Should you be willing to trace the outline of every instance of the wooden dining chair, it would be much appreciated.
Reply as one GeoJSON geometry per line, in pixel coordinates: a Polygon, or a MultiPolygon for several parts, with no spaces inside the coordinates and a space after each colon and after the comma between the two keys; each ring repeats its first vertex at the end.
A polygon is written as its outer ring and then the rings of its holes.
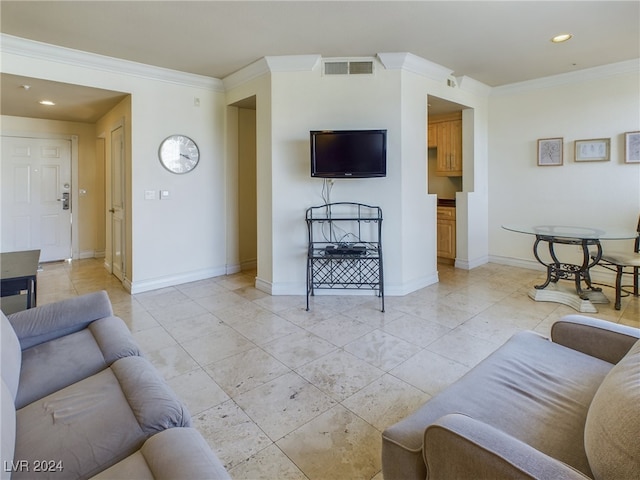
{"type": "MultiPolygon", "coordinates": [[[[639,295],[640,257],[640,236],[635,238],[634,252],[610,251],[604,251],[598,265],[616,272],[616,278],[615,291],[616,295],[615,304],[615,309],[620,311],[622,292],[624,291],[635,296],[639,295]],[[632,292],[628,292],[623,289],[628,286],[622,284],[623,275],[633,275],[633,288],[632,292]]],[[[637,230],[640,235],[640,217],[639,216],[637,230]]]]}

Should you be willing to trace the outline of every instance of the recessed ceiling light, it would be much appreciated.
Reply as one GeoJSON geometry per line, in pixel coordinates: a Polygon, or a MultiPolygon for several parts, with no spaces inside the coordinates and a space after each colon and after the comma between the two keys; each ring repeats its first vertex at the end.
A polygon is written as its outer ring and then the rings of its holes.
{"type": "Polygon", "coordinates": [[[561,34],[554,36],[551,40],[551,42],[556,43],[561,43],[567,41],[573,37],[573,35],[569,33],[563,33],[565,34],[561,34]]]}
{"type": "Polygon", "coordinates": [[[54,106],[56,104],[52,101],[48,100],[42,100],[38,102],[42,105],[50,106],[54,106]]]}

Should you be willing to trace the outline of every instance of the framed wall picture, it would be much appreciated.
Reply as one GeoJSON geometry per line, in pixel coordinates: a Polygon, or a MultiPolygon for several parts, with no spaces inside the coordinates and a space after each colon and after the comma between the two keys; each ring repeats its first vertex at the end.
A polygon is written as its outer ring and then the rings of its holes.
{"type": "Polygon", "coordinates": [[[558,166],[563,164],[563,138],[549,138],[545,139],[539,139],[537,152],[538,162],[538,166],[558,166]]]}
{"type": "Polygon", "coordinates": [[[603,138],[601,139],[575,140],[575,161],[578,162],[601,161],[610,161],[610,138],[603,138]]]}
{"type": "Polygon", "coordinates": [[[625,132],[625,163],[640,163],[640,131],[633,132],[625,132]]]}

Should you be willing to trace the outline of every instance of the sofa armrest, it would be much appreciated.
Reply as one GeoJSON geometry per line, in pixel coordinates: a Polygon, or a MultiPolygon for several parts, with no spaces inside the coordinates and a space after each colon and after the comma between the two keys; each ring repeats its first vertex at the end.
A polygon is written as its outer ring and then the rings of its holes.
{"type": "Polygon", "coordinates": [[[564,463],[541,452],[521,441],[489,425],[461,414],[450,414],[442,417],[425,429],[423,451],[429,479],[471,478],[512,479],[552,478],[558,480],[578,479],[583,480],[590,478],[564,463]]]}
{"type": "Polygon", "coordinates": [[[12,314],[7,317],[16,333],[23,350],[47,341],[73,333],[87,327],[89,323],[101,318],[112,316],[113,312],[109,298],[105,291],[100,291],[45,305],[12,314]]]}
{"type": "Polygon", "coordinates": [[[634,343],[640,338],[640,329],[635,328],[581,315],[566,315],[554,324],[551,329],[551,338],[553,342],[581,352],[608,362],[614,364],[618,363],[626,354],[634,343]]]}

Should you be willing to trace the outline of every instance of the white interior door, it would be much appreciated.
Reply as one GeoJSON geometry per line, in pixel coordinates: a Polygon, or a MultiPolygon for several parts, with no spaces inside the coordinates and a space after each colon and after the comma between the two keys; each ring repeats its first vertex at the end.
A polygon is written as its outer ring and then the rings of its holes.
{"type": "Polygon", "coordinates": [[[121,125],[111,132],[111,206],[110,210],[111,214],[112,250],[111,254],[112,264],[112,272],[121,282],[124,278],[125,272],[125,184],[124,177],[125,173],[124,136],[124,128],[121,125]]]}
{"type": "Polygon", "coordinates": [[[2,136],[1,179],[2,193],[1,248],[2,252],[36,249],[41,249],[40,261],[53,261],[71,258],[71,140],[2,136]]]}

